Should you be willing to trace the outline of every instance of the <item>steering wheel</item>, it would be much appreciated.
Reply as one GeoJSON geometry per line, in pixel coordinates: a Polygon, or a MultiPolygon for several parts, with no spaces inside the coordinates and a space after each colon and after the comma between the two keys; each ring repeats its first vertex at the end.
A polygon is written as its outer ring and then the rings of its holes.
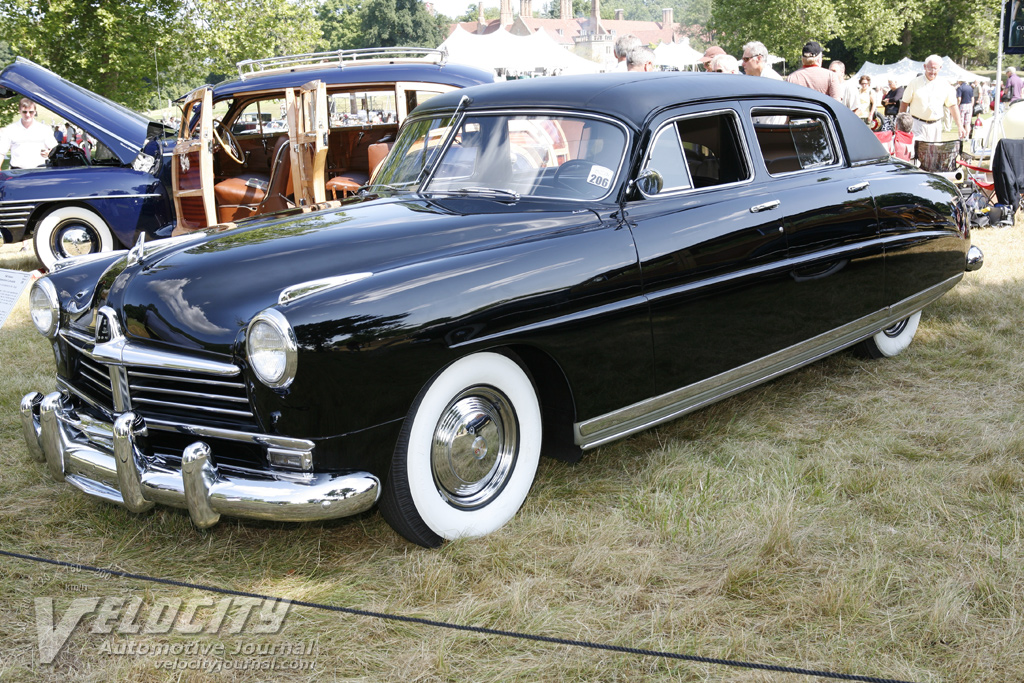
{"type": "Polygon", "coordinates": [[[557,168],[552,178],[552,182],[557,186],[575,193],[580,196],[588,197],[594,194],[587,181],[593,162],[581,159],[567,160],[557,168]]]}
{"type": "Polygon", "coordinates": [[[227,155],[234,161],[239,164],[244,164],[244,156],[240,146],[234,136],[226,126],[218,119],[213,121],[213,133],[215,138],[227,155]]]}

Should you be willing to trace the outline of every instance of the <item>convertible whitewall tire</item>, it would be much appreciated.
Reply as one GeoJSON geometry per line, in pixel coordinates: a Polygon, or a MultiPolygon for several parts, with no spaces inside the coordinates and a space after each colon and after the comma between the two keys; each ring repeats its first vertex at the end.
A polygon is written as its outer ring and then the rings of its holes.
{"type": "Polygon", "coordinates": [[[919,311],[888,328],[879,332],[872,337],[864,341],[864,349],[871,358],[893,357],[902,352],[909,346],[915,335],[922,313],[919,311]]]}
{"type": "Polygon", "coordinates": [[[392,461],[391,471],[381,499],[380,510],[392,527],[409,540],[428,547],[438,546],[443,540],[486,535],[502,527],[517,513],[532,486],[539,461],[542,426],[540,407],[533,384],[523,369],[514,360],[496,353],[484,352],[461,358],[443,369],[420,393],[409,412],[392,461]]]}
{"type": "Polygon", "coordinates": [[[114,249],[116,241],[111,229],[99,215],[88,209],[77,206],[63,206],[52,210],[43,217],[35,227],[33,242],[36,255],[46,268],[51,270],[59,259],[114,249]]]}

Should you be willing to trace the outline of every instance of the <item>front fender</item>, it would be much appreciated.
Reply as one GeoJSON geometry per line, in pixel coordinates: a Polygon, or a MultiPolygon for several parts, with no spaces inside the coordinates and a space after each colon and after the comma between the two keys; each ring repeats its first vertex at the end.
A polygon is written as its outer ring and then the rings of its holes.
{"type": "Polygon", "coordinates": [[[530,346],[545,352],[562,368],[584,413],[598,414],[609,405],[649,395],[652,363],[647,305],[640,295],[640,276],[629,230],[605,227],[567,232],[544,239],[424,262],[376,274],[364,280],[276,306],[292,324],[299,347],[297,378],[285,392],[255,385],[257,411],[273,418],[279,433],[316,439],[345,434],[404,419],[417,394],[437,371],[459,357],[481,350],[506,346],[530,346]],[[618,362],[626,349],[637,361],[632,364],[618,362]]]}

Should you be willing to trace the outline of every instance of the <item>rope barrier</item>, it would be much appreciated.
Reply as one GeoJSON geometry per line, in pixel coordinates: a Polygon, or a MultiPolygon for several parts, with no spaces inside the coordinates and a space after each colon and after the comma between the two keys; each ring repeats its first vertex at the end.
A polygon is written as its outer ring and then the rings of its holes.
{"type": "MultiPolygon", "coordinates": [[[[458,624],[430,619],[392,614],[306,601],[288,600],[293,605],[332,612],[421,625],[492,636],[499,636],[523,640],[642,656],[765,671],[794,674],[839,680],[873,683],[913,683],[903,680],[859,675],[709,657],[621,646],[458,624]]],[[[0,549],[0,555],[32,562],[49,564],[75,570],[226,595],[275,601],[285,599],[268,595],[114,570],[8,551],[0,549]]]]}

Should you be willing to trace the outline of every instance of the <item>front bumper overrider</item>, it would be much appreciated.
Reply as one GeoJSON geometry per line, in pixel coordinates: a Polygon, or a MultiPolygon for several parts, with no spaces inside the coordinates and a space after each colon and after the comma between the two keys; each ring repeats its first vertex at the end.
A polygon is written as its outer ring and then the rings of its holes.
{"type": "Polygon", "coordinates": [[[216,457],[207,443],[199,439],[184,449],[180,470],[168,467],[143,453],[137,441],[148,434],[145,420],[133,410],[120,414],[112,424],[81,420],[60,391],[45,395],[33,392],[23,397],[20,407],[23,431],[30,452],[37,461],[46,462],[55,479],[72,484],[86,493],[124,506],[137,514],[160,504],[187,509],[196,527],[207,528],[217,523],[222,515],[269,520],[299,522],[339,518],[360,513],[375,504],[380,494],[380,481],[366,471],[345,474],[224,471],[215,465],[216,457]]]}

